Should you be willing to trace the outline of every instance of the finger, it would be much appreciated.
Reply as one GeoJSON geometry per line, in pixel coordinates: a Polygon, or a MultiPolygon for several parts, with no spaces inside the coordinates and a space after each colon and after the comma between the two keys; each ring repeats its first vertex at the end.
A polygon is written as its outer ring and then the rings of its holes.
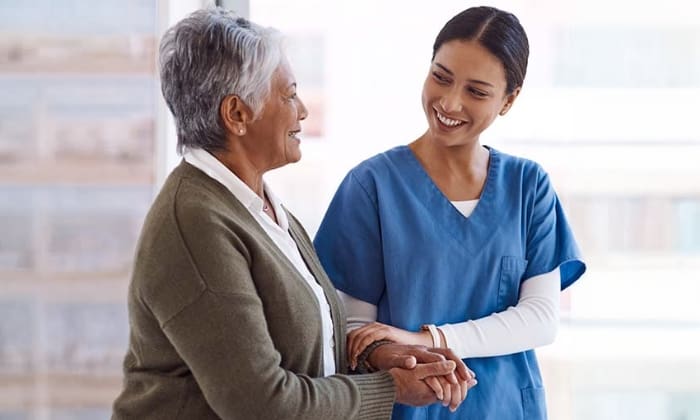
{"type": "Polygon", "coordinates": [[[366,327],[360,327],[350,332],[347,336],[347,350],[349,357],[351,361],[351,365],[356,365],[358,353],[353,349],[355,348],[354,343],[358,334],[366,327]]]}
{"type": "Polygon", "coordinates": [[[449,361],[442,361],[425,364],[420,364],[415,368],[420,379],[425,378],[431,376],[442,376],[447,375],[453,372],[455,367],[455,362],[447,360],[449,361]]]}
{"type": "Polygon", "coordinates": [[[424,381],[428,386],[435,394],[437,399],[441,401],[443,398],[443,390],[437,377],[432,376],[432,377],[425,378],[424,381]]]}
{"type": "Polygon", "coordinates": [[[347,345],[348,353],[352,355],[352,350],[354,349],[356,340],[360,337],[364,336],[368,330],[372,328],[372,324],[370,323],[362,326],[351,331],[347,335],[347,345]]]}
{"type": "Polygon", "coordinates": [[[390,356],[386,362],[383,362],[381,368],[385,370],[396,367],[410,370],[416,368],[417,364],[415,357],[408,355],[399,354],[395,354],[390,356]]]}
{"type": "Polygon", "coordinates": [[[368,331],[366,334],[356,339],[354,351],[356,355],[356,357],[365,350],[365,348],[375,341],[382,339],[381,335],[376,331],[368,331]]]}
{"type": "Polygon", "coordinates": [[[467,381],[474,378],[473,374],[474,373],[470,371],[462,360],[457,358],[455,354],[456,360],[449,357],[447,358],[451,360],[455,360],[456,364],[456,368],[455,371],[458,377],[463,381],[467,381]]]}
{"type": "Polygon", "coordinates": [[[351,362],[351,366],[356,367],[358,357],[364,350],[366,346],[360,347],[359,341],[368,334],[372,332],[372,324],[368,324],[355,330],[348,334],[348,341],[347,346],[349,357],[351,362]]]}
{"type": "Polygon", "coordinates": [[[381,339],[382,335],[380,327],[375,323],[373,323],[361,328],[362,330],[353,335],[352,339],[348,345],[352,353],[356,357],[369,345],[373,342],[381,339]]]}
{"type": "Polygon", "coordinates": [[[438,377],[439,381],[443,389],[443,393],[442,404],[445,408],[446,407],[451,404],[452,396],[452,388],[451,384],[447,382],[447,380],[443,377],[438,377]]]}
{"type": "Polygon", "coordinates": [[[414,355],[417,359],[419,363],[430,363],[442,361],[447,360],[441,353],[435,352],[430,349],[415,346],[410,349],[410,353],[414,355]]]}
{"type": "Polygon", "coordinates": [[[354,334],[356,330],[354,330],[347,334],[346,339],[347,341],[346,346],[348,361],[351,369],[356,369],[356,356],[352,350],[352,346],[354,334]]]}
{"type": "Polygon", "coordinates": [[[460,383],[451,385],[451,394],[452,398],[450,404],[450,411],[453,412],[459,407],[463,400],[463,396],[460,383]]]}
{"type": "Polygon", "coordinates": [[[453,372],[446,376],[447,381],[452,384],[456,384],[460,382],[457,378],[457,377],[453,372]]]}
{"type": "Polygon", "coordinates": [[[410,370],[415,368],[417,364],[417,359],[413,356],[405,356],[405,361],[404,359],[403,367],[410,370]]]}
{"type": "Polygon", "coordinates": [[[452,349],[446,348],[437,348],[439,349],[434,349],[434,351],[443,355],[446,359],[455,361],[456,365],[456,374],[461,380],[466,381],[473,379],[474,375],[472,371],[468,369],[465,363],[454,353],[452,349]]]}

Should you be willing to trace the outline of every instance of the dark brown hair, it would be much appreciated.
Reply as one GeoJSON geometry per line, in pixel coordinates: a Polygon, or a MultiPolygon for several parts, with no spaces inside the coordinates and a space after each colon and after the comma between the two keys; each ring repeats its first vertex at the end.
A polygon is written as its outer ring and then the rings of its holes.
{"type": "Polygon", "coordinates": [[[515,88],[522,86],[527,68],[529,52],[529,45],[526,33],[515,15],[492,7],[482,6],[467,9],[461,12],[448,21],[438,34],[433,46],[433,60],[439,48],[445,43],[454,40],[470,41],[475,40],[501,61],[505,71],[507,84],[506,93],[511,94],[515,88]]]}

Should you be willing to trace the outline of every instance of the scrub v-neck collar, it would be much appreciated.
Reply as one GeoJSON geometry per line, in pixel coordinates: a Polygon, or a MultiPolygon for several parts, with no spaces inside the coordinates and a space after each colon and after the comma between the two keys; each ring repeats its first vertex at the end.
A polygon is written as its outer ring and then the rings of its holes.
{"type": "Polygon", "coordinates": [[[503,206],[496,206],[497,180],[501,160],[499,152],[490,147],[486,146],[489,151],[489,161],[485,183],[478,203],[471,215],[467,218],[456,208],[437,186],[410,148],[406,145],[395,148],[400,155],[399,164],[405,166],[403,172],[412,178],[411,183],[415,186],[414,190],[419,200],[425,204],[433,216],[433,221],[441,226],[465,249],[471,254],[476,255],[494,235],[498,227],[497,221],[500,220],[500,214],[503,206]]]}

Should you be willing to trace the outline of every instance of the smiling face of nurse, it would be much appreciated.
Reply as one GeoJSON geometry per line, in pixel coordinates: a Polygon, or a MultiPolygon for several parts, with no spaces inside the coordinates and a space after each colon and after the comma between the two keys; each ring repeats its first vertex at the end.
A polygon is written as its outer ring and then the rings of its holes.
{"type": "Polygon", "coordinates": [[[429,125],[428,135],[448,147],[478,142],[479,135],[499,116],[507,113],[520,92],[527,66],[529,51],[527,37],[517,18],[511,14],[491,7],[476,7],[465,10],[448,21],[435,39],[431,67],[423,86],[422,103],[429,125]]]}

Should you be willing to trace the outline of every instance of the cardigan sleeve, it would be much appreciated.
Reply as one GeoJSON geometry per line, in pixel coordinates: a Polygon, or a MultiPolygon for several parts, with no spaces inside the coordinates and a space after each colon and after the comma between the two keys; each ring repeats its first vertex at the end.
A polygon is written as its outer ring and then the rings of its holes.
{"type": "Polygon", "coordinates": [[[389,418],[394,398],[393,380],[388,373],[352,376],[341,375],[319,378],[296,374],[280,367],[281,357],[274,347],[267,333],[260,300],[253,294],[219,294],[205,289],[199,297],[164,325],[165,333],[192,372],[207,401],[215,412],[222,418],[240,418],[244,412],[246,418],[257,419],[289,418],[322,419],[344,418],[353,419],[368,419],[389,418]]]}

